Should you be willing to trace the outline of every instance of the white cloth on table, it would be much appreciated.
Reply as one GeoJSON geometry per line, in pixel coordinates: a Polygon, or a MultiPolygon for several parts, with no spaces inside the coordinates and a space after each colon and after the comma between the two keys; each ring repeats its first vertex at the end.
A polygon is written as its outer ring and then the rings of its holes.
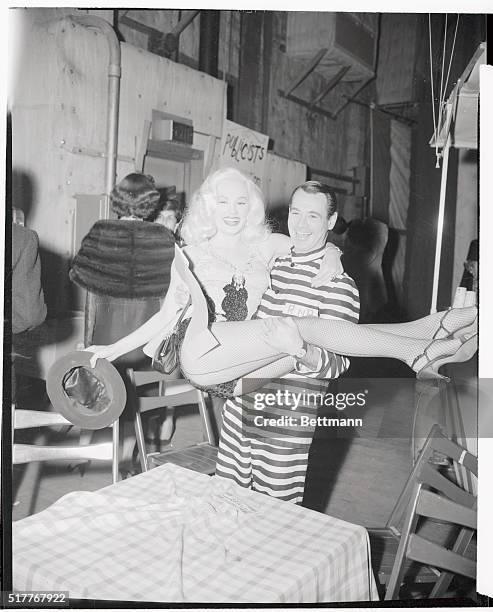
{"type": "Polygon", "coordinates": [[[150,602],[303,603],[326,601],[362,601],[378,599],[370,565],[368,537],[366,531],[361,527],[243,489],[232,482],[200,474],[169,464],[95,492],[79,492],[68,494],[43,512],[13,524],[13,566],[14,588],[18,590],[67,590],[71,598],[150,602]]]}

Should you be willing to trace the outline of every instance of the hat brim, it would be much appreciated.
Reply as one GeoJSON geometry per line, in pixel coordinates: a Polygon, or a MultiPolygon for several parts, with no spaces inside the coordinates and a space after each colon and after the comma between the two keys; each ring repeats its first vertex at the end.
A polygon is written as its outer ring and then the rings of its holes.
{"type": "Polygon", "coordinates": [[[108,361],[104,359],[98,359],[95,369],[91,367],[90,360],[92,353],[83,351],[75,351],[64,356],[55,362],[48,372],[46,384],[47,393],[54,408],[63,416],[73,424],[84,429],[93,430],[104,428],[110,425],[119,418],[125,407],[127,395],[124,383],[116,368],[108,361]],[[86,368],[104,387],[105,401],[103,405],[94,406],[82,404],[65,392],[64,384],[68,374],[78,368],[86,368]]]}

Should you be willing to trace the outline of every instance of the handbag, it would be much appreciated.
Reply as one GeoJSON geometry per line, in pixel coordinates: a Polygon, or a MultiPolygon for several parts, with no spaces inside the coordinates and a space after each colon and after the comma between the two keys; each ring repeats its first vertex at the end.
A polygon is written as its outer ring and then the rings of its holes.
{"type": "Polygon", "coordinates": [[[157,348],[152,360],[152,368],[164,374],[170,374],[178,367],[179,363],[178,357],[180,346],[179,328],[189,307],[191,304],[191,298],[190,296],[171,331],[162,341],[157,348]]]}

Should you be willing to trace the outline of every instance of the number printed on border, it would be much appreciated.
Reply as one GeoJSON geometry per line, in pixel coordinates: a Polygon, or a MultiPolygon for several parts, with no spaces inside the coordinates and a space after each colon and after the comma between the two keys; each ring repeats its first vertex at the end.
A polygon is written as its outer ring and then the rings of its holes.
{"type": "Polygon", "coordinates": [[[2,600],[4,608],[33,607],[40,607],[44,606],[55,607],[68,607],[69,603],[69,595],[68,591],[2,591],[2,600]]]}

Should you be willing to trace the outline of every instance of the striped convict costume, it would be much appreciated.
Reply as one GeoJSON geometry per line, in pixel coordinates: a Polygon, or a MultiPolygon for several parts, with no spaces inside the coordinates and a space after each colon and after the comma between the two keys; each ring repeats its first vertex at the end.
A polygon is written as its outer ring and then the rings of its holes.
{"type": "MultiPolygon", "coordinates": [[[[349,363],[347,358],[317,347],[319,354],[317,368],[312,371],[299,362],[294,371],[280,379],[268,381],[257,391],[226,401],[223,410],[223,419],[216,470],[216,475],[232,479],[242,486],[294,503],[302,503],[309,450],[315,429],[315,425],[302,425],[302,417],[316,417],[318,410],[318,399],[327,389],[327,379],[336,378],[348,369],[349,363]]],[[[294,252],[275,261],[271,274],[271,286],[264,294],[254,319],[276,316],[315,316],[330,319],[342,319],[357,323],[359,314],[359,294],[354,282],[346,273],[325,286],[315,288],[311,286],[312,279],[318,273],[324,254],[324,247],[311,252],[299,254],[294,252]]]]}

